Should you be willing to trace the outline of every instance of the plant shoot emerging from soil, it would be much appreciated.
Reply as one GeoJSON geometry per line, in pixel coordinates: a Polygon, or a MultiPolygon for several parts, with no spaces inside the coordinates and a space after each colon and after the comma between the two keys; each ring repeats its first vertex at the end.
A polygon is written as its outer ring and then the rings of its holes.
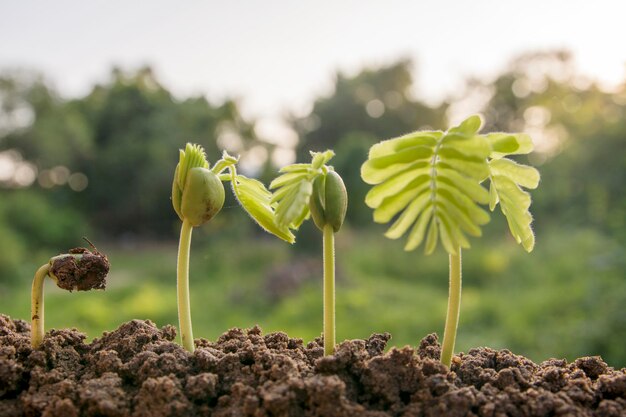
{"type": "Polygon", "coordinates": [[[322,153],[311,152],[312,160],[310,164],[299,163],[284,167],[279,171],[282,175],[276,178],[270,185],[270,189],[275,190],[271,202],[276,205],[276,221],[278,226],[298,229],[304,220],[312,217],[315,224],[323,235],[323,262],[324,266],[323,285],[323,294],[324,317],[323,321],[324,347],[324,355],[333,355],[335,344],[335,271],[334,233],[338,232],[342,225],[345,218],[347,207],[347,192],[342,179],[331,167],[325,164],[334,156],[334,151],[328,150],[322,153]]]}
{"type": "Polygon", "coordinates": [[[67,254],[62,254],[54,257],[36,271],[32,285],[31,300],[31,344],[34,349],[40,348],[45,333],[44,328],[44,306],[43,287],[46,276],[51,278],[59,288],[69,291],[88,291],[94,289],[105,289],[106,279],[110,265],[106,256],[98,252],[96,248],[90,243],[94,251],[92,252],[85,248],[78,248],[70,249],[67,254]]]}
{"type": "Polygon", "coordinates": [[[225,197],[223,181],[230,181],[234,194],[246,212],[265,230],[288,242],[293,243],[295,238],[288,227],[278,227],[274,221],[274,212],[270,204],[271,194],[259,181],[237,174],[236,169],[237,158],[231,156],[224,152],[221,158],[211,169],[202,146],[187,143],[185,150],[180,150],[179,161],[175,171],[172,189],[172,202],[174,209],[182,222],[177,265],[177,290],[179,326],[183,348],[191,352],[195,351],[191,319],[189,293],[189,259],[192,229],[209,221],[221,210],[225,197]],[[224,170],[228,170],[228,174],[223,174],[224,170]]]}
{"type": "Polygon", "coordinates": [[[439,240],[449,255],[449,295],[441,358],[442,363],[450,367],[458,324],[461,295],[461,249],[470,247],[467,235],[481,236],[481,227],[490,221],[490,214],[480,206],[488,204],[491,211],[499,204],[514,238],[529,252],[534,248],[534,235],[531,227],[532,217],[529,211],[531,196],[522,188],[535,189],[539,182],[539,172],[534,168],[520,164],[505,156],[530,153],[533,148],[531,139],[525,134],[494,133],[478,135],[482,122],[479,116],[474,115],[447,131],[419,131],[378,143],[370,149],[368,160],[362,165],[361,176],[366,183],[374,185],[366,196],[365,203],[374,210],[374,222],[386,223],[396,219],[384,235],[394,240],[409,232],[405,250],[410,251],[425,243],[425,254],[432,254],[439,240]],[[489,180],[489,190],[481,184],[489,180]]]}

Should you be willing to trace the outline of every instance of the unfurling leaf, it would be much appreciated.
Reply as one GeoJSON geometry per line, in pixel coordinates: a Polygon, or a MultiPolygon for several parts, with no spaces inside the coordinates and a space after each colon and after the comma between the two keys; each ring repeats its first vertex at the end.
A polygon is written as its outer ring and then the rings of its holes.
{"type": "Polygon", "coordinates": [[[270,201],[274,206],[276,215],[275,219],[277,226],[298,229],[302,222],[310,216],[310,202],[313,191],[313,184],[318,177],[327,173],[328,169],[325,165],[334,155],[334,151],[328,150],[324,152],[311,152],[312,160],[310,164],[299,163],[283,167],[280,171],[282,175],[273,180],[270,184],[269,188],[274,191],[270,201]]]}

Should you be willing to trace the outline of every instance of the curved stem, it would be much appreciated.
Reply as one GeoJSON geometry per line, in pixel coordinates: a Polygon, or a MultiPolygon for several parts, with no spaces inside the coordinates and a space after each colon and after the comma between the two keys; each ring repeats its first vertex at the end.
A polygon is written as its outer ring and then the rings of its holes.
{"type": "Polygon", "coordinates": [[[449,292],[448,305],[441,356],[441,362],[446,366],[450,367],[455,344],[456,335],[458,326],[461,298],[461,287],[462,283],[461,264],[461,248],[459,247],[456,255],[449,254],[449,292]]]}
{"type": "Polygon", "coordinates": [[[178,305],[179,327],[180,334],[183,347],[190,352],[194,352],[194,343],[191,318],[189,291],[189,261],[192,227],[189,221],[185,219],[182,224],[179,245],[177,265],[177,297],[178,305]]]}
{"type": "Polygon", "coordinates": [[[326,224],[323,229],[323,252],[324,274],[323,281],[324,327],[324,356],[334,354],[335,340],[335,274],[334,233],[332,225],[326,224]]]}
{"type": "Polygon", "coordinates": [[[35,349],[39,348],[43,340],[44,334],[44,306],[43,287],[45,278],[48,276],[50,265],[51,264],[47,263],[36,271],[32,285],[31,300],[31,346],[35,349]]]}

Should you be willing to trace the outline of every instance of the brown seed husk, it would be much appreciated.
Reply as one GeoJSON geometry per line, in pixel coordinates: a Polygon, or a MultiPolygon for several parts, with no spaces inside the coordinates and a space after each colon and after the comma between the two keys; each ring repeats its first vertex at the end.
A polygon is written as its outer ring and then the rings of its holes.
{"type": "Polygon", "coordinates": [[[53,260],[50,270],[50,274],[56,278],[57,286],[70,292],[74,290],[83,291],[87,291],[95,289],[105,289],[106,283],[106,277],[110,269],[110,265],[107,257],[96,250],[92,252],[85,248],[74,248],[69,251],[70,255],[53,260]],[[83,254],[79,259],[72,255],[77,254],[83,254]]]}

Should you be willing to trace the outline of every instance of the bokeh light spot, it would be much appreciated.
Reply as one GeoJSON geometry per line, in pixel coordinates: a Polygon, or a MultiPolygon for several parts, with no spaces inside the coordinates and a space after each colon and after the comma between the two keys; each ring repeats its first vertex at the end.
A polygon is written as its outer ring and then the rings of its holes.
{"type": "Polygon", "coordinates": [[[375,99],[369,101],[366,106],[366,111],[369,116],[373,118],[377,118],[381,117],[384,113],[385,111],[385,107],[384,103],[380,100],[379,99],[375,99]]]}

